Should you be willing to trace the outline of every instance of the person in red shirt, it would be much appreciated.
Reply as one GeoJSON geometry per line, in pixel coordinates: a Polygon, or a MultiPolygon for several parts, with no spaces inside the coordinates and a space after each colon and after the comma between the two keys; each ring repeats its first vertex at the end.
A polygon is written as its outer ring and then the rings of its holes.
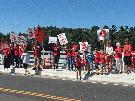
{"type": "Polygon", "coordinates": [[[82,60],[80,56],[79,52],[76,52],[75,59],[75,66],[77,70],[76,73],[76,77],[78,80],[78,73],[81,81],[82,76],[81,78],[81,72],[82,64],[82,60]]]}
{"type": "Polygon", "coordinates": [[[74,60],[76,52],[78,51],[78,45],[77,44],[73,44],[72,46],[71,53],[71,70],[72,68],[72,71],[75,66],[75,60],[74,60]]]}
{"type": "Polygon", "coordinates": [[[37,68],[37,63],[38,51],[36,44],[33,45],[34,57],[34,66],[33,70],[36,70],[37,68]]]}
{"type": "Polygon", "coordinates": [[[99,68],[98,65],[99,67],[100,57],[99,58],[100,53],[99,53],[97,48],[95,48],[94,60],[96,69],[96,73],[98,76],[99,72],[99,68]]]}
{"type": "Polygon", "coordinates": [[[99,58],[100,56],[100,59],[101,71],[102,76],[104,71],[106,72],[106,63],[105,54],[103,50],[101,50],[100,53],[99,58]]]}
{"type": "Polygon", "coordinates": [[[119,42],[117,43],[116,44],[115,55],[116,65],[116,69],[117,67],[116,72],[121,73],[122,73],[123,68],[122,55],[123,50],[119,42]]]}
{"type": "Polygon", "coordinates": [[[124,57],[125,69],[128,71],[125,71],[129,74],[131,71],[130,70],[132,63],[131,56],[132,58],[131,50],[132,52],[132,45],[130,44],[129,43],[127,38],[125,41],[124,50],[123,48],[124,53],[124,57]]]}
{"type": "Polygon", "coordinates": [[[14,51],[15,58],[16,66],[15,67],[19,68],[19,45],[15,44],[14,51]]]}
{"type": "Polygon", "coordinates": [[[4,51],[4,70],[6,68],[10,68],[10,47],[9,46],[5,48],[4,51]]]}
{"type": "Polygon", "coordinates": [[[86,54],[87,53],[83,52],[83,58],[82,56],[83,66],[83,70],[86,71],[87,71],[87,63],[86,54]]]}
{"type": "Polygon", "coordinates": [[[67,62],[68,66],[68,70],[74,69],[72,67],[72,54],[73,56],[71,49],[72,48],[68,45],[67,45],[65,50],[66,54],[67,62]]]}
{"type": "Polygon", "coordinates": [[[54,69],[57,69],[58,68],[58,64],[60,56],[60,46],[57,42],[57,44],[54,44],[52,55],[53,55],[53,63],[54,69]]]}
{"type": "Polygon", "coordinates": [[[23,50],[23,46],[19,46],[19,65],[21,69],[22,67],[22,62],[23,64],[21,57],[23,53],[24,49],[23,50]]]}

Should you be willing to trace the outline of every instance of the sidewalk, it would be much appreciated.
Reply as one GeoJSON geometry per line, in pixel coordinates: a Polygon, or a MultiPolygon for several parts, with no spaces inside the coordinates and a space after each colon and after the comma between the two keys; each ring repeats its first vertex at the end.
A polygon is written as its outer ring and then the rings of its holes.
{"type": "MultiPolygon", "coordinates": [[[[82,78],[84,78],[85,76],[86,80],[84,81],[89,81],[104,82],[119,83],[134,84],[135,84],[135,73],[125,74],[127,73],[121,74],[117,74],[101,75],[96,75],[90,76],[92,75],[87,76],[84,74],[86,74],[83,70],[82,72],[82,78]]],[[[71,71],[64,69],[56,69],[58,70],[50,69],[43,69],[45,70],[41,71],[41,76],[46,76],[60,78],[65,79],[63,78],[75,80],[76,79],[76,75],[75,71],[71,71]]],[[[11,69],[9,68],[10,69],[5,69],[4,71],[3,65],[0,65],[0,72],[5,73],[11,73],[11,69]]],[[[15,73],[18,74],[24,74],[24,69],[22,68],[15,68],[15,73]]],[[[31,73],[31,74],[35,74],[35,72],[36,71],[32,70],[32,68],[29,68],[29,69],[31,73]]]]}

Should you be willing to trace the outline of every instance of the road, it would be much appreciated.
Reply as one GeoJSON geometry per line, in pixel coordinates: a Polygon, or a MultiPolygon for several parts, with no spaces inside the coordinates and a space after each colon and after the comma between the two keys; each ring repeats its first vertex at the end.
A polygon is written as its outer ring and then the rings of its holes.
{"type": "Polygon", "coordinates": [[[105,85],[100,83],[83,82],[77,81],[64,80],[47,78],[35,77],[28,76],[24,76],[5,74],[0,74],[0,101],[135,101],[135,88],[132,86],[113,85],[113,84],[110,83],[105,85]]]}

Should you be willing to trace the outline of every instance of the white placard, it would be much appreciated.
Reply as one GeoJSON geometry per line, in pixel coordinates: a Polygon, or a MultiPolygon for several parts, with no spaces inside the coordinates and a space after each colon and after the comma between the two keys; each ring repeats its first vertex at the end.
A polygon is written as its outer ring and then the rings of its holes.
{"type": "Polygon", "coordinates": [[[60,33],[62,34],[57,35],[60,43],[62,45],[66,45],[64,44],[68,43],[67,39],[65,35],[65,33],[60,33]]]}
{"type": "Polygon", "coordinates": [[[13,32],[11,32],[10,35],[11,44],[12,42],[17,43],[18,41],[18,35],[13,32]]]}
{"type": "Polygon", "coordinates": [[[85,51],[88,46],[88,42],[79,42],[80,46],[80,50],[81,52],[85,51]]]}
{"type": "Polygon", "coordinates": [[[50,37],[49,35],[49,42],[47,43],[57,43],[57,37],[50,37]]]}

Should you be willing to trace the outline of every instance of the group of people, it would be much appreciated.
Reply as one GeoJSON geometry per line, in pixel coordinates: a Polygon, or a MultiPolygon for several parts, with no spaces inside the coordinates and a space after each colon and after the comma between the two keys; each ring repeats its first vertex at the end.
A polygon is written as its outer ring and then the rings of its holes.
{"type": "Polygon", "coordinates": [[[134,67],[135,69],[135,56],[132,55],[132,46],[129,42],[127,38],[125,41],[125,43],[123,47],[119,42],[116,43],[116,47],[112,47],[111,45],[111,41],[108,41],[104,50],[100,50],[99,52],[98,48],[95,48],[93,51],[92,47],[86,48],[86,50],[80,52],[79,50],[78,52],[77,44],[73,44],[71,47],[71,45],[67,45],[65,49],[67,59],[68,69],[69,70],[77,70],[76,73],[76,77],[80,79],[82,78],[81,75],[81,71],[83,70],[87,71],[87,74],[95,74],[97,75],[107,73],[107,74],[112,72],[113,68],[114,69],[116,73],[127,73],[127,74],[131,73],[131,69],[132,71],[134,67]],[[93,71],[96,70],[96,72],[93,71]]]}
{"type": "MultiPolygon", "coordinates": [[[[1,53],[3,54],[3,59],[4,69],[7,68],[11,68],[9,67],[13,66],[13,68],[24,68],[25,70],[25,74],[23,75],[29,75],[30,73],[27,68],[28,68],[28,66],[30,59],[30,54],[32,54],[28,51],[30,51],[27,46],[28,45],[20,45],[12,43],[12,44],[9,45],[3,49],[1,53]]],[[[33,45],[32,48],[34,56],[34,65],[33,70],[38,70],[42,69],[40,68],[41,62],[42,58],[41,60],[41,56],[42,52],[41,54],[42,49],[40,44],[37,43],[33,45]]]]}
{"type": "MultiPolygon", "coordinates": [[[[129,42],[127,38],[125,41],[125,43],[123,47],[119,42],[116,43],[116,47],[112,47],[111,45],[111,41],[108,41],[104,50],[100,50],[100,51],[96,48],[89,47],[82,51],[79,51],[79,47],[77,43],[69,44],[67,44],[64,48],[64,50],[66,54],[67,64],[68,70],[75,70],[77,79],[81,79],[81,72],[82,70],[87,71],[87,74],[97,74],[97,75],[101,74],[108,73],[112,72],[114,66],[117,73],[130,73],[133,66],[134,63],[135,65],[135,57],[131,54],[132,52],[132,46],[129,42]],[[114,64],[114,60],[115,62],[115,67],[114,64]],[[96,72],[93,71],[96,70],[96,72]]],[[[11,65],[15,66],[16,68],[23,67],[25,70],[25,75],[30,74],[30,73],[27,69],[27,67],[29,63],[30,58],[30,54],[26,45],[22,46],[20,46],[16,44],[11,44],[10,47],[6,47],[3,51],[4,59],[4,68],[10,68],[11,65]]],[[[41,64],[45,62],[43,61],[42,63],[42,56],[41,58],[43,48],[42,47],[40,44],[37,43],[32,45],[32,49],[34,53],[34,66],[33,70],[41,70],[41,64]]],[[[53,68],[57,70],[58,66],[60,55],[60,51],[61,47],[60,44],[53,44],[52,50],[53,60],[53,68]]]]}

